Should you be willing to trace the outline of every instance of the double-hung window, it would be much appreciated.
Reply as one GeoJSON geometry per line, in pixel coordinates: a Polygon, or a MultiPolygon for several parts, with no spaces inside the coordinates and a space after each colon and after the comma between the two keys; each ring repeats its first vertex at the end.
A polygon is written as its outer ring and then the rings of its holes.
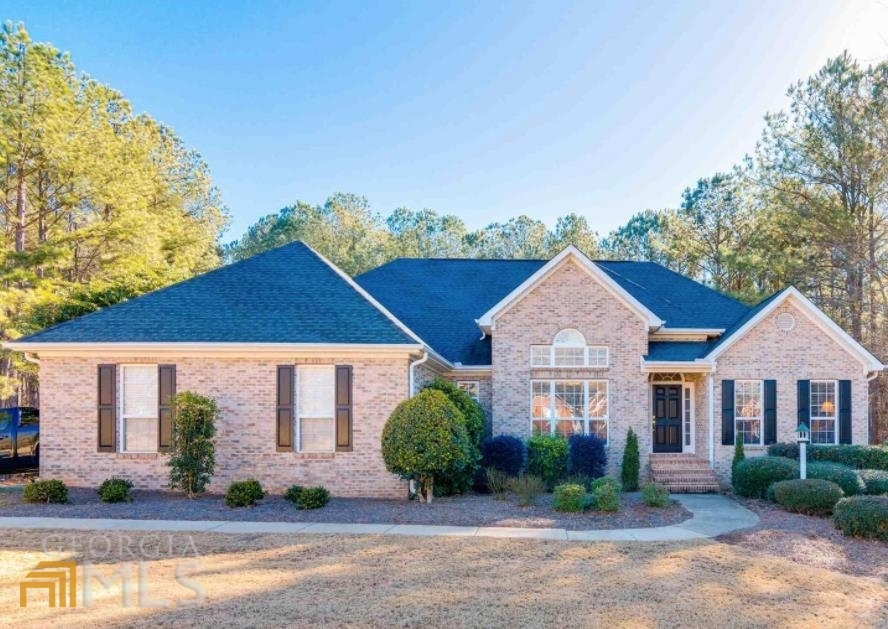
{"type": "Polygon", "coordinates": [[[121,365],[121,406],[122,452],[139,453],[158,452],[158,369],[157,365],[121,365]]]}
{"type": "Polygon", "coordinates": [[[744,445],[761,445],[763,437],[763,384],[761,380],[737,380],[735,384],[735,424],[736,438],[740,439],[744,445]]]}
{"type": "Polygon", "coordinates": [[[336,443],[335,428],[335,367],[331,365],[314,366],[300,365],[297,374],[297,424],[298,450],[302,452],[334,452],[336,443]]]}
{"type": "Polygon", "coordinates": [[[608,434],[608,380],[532,380],[531,385],[531,417],[533,434],[551,434],[567,437],[573,434],[595,434],[606,441],[608,434]]]}
{"type": "Polygon", "coordinates": [[[810,385],[810,437],[812,443],[821,444],[836,444],[837,407],[836,382],[831,380],[819,381],[811,380],[810,385]]]}

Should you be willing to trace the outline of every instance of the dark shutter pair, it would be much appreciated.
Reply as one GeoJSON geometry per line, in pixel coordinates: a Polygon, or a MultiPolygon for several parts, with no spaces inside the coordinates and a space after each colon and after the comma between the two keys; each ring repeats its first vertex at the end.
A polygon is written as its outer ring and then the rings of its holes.
{"type": "MultiPolygon", "coordinates": [[[[838,407],[838,422],[839,444],[852,444],[852,388],[850,380],[839,380],[838,385],[837,397],[838,407]]],[[[798,392],[798,423],[804,423],[810,428],[811,421],[810,410],[810,380],[799,380],[797,384],[798,392]]]]}
{"type": "MultiPolygon", "coordinates": [[[[282,365],[277,367],[276,441],[276,450],[280,452],[295,450],[295,417],[296,413],[295,378],[295,365],[282,365]]],[[[352,366],[338,365],[335,369],[335,439],[337,452],[352,451],[352,432],[353,416],[352,366]]]]}
{"type": "MultiPolygon", "coordinates": [[[[98,365],[98,402],[97,407],[98,423],[97,452],[117,452],[117,377],[117,365],[111,364],[98,365]]],[[[173,399],[176,393],[176,365],[158,365],[158,452],[165,452],[170,450],[172,443],[173,421],[173,399]]]]}
{"type": "MultiPolygon", "coordinates": [[[[763,436],[765,445],[776,443],[777,439],[777,409],[776,380],[763,380],[763,436]]],[[[722,380],[722,445],[734,445],[735,441],[735,385],[734,380],[722,380]]]]}

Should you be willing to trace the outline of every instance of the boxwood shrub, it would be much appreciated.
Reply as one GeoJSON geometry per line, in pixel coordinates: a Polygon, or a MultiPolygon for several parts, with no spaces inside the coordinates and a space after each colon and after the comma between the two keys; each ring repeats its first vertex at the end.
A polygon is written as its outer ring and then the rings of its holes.
{"type": "Polygon", "coordinates": [[[831,514],[836,503],[843,497],[843,491],[839,485],[828,480],[816,479],[795,479],[777,482],[772,485],[774,501],[786,510],[793,512],[821,516],[831,514]]]}
{"type": "Polygon", "coordinates": [[[527,474],[539,477],[545,482],[549,490],[565,478],[567,474],[568,456],[568,441],[560,436],[536,435],[527,440],[527,474]]]}
{"type": "Polygon", "coordinates": [[[840,486],[846,496],[856,495],[865,493],[866,488],[858,472],[850,467],[836,463],[824,462],[809,462],[807,466],[807,478],[814,479],[821,479],[831,481],[840,486]]]}
{"type": "Polygon", "coordinates": [[[121,478],[113,477],[102,482],[98,490],[100,500],[107,503],[112,503],[127,502],[132,500],[130,492],[134,485],[131,481],[121,478]]]}
{"type": "Polygon", "coordinates": [[[768,456],[788,458],[798,460],[799,458],[799,444],[786,442],[787,443],[777,443],[767,446],[767,452],[768,456]]]}
{"type": "Polygon", "coordinates": [[[553,494],[553,508],[558,511],[573,513],[584,511],[585,489],[582,485],[570,483],[555,486],[553,494]]]}
{"type": "Polygon", "coordinates": [[[526,450],[524,442],[519,438],[509,435],[500,435],[483,440],[481,445],[482,467],[489,469],[495,469],[514,477],[520,474],[525,464],[526,450]]]}
{"type": "Polygon", "coordinates": [[[258,481],[254,479],[247,479],[249,480],[232,482],[229,486],[226,493],[224,501],[227,506],[232,507],[241,507],[252,506],[258,501],[265,497],[266,493],[263,489],[258,481]]]}
{"type": "Polygon", "coordinates": [[[68,489],[63,481],[54,479],[48,479],[44,480],[37,480],[24,486],[23,493],[23,501],[31,503],[56,503],[63,504],[68,502],[68,489]]]}
{"type": "Polygon", "coordinates": [[[660,508],[664,508],[669,506],[671,502],[670,495],[668,488],[664,485],[656,483],[646,483],[641,488],[642,498],[645,504],[650,507],[660,508]]]}
{"type": "Polygon", "coordinates": [[[853,496],[841,500],[835,505],[833,518],[835,524],[845,535],[868,538],[872,538],[888,542],[888,496],[853,496]]]}
{"type": "Polygon", "coordinates": [[[298,508],[303,509],[316,509],[325,506],[329,501],[331,496],[328,490],[321,486],[315,487],[304,487],[297,485],[293,485],[286,490],[284,497],[298,508]]]}
{"type": "Polygon", "coordinates": [[[591,488],[591,505],[595,510],[607,512],[615,512],[619,510],[620,504],[621,482],[611,476],[606,476],[593,481],[591,488]]]}
{"type": "Polygon", "coordinates": [[[765,498],[768,487],[773,483],[785,480],[791,480],[798,477],[798,464],[789,459],[771,456],[764,456],[745,459],[739,463],[734,471],[732,479],[734,490],[740,496],[756,498],[765,498]]]}
{"type": "MultiPolygon", "coordinates": [[[[838,445],[810,445],[807,449],[807,457],[809,461],[822,461],[838,463],[857,469],[876,469],[888,471],[888,446],[838,445]]],[[[768,446],[767,451],[769,456],[778,456],[798,460],[799,456],[799,445],[795,443],[779,443],[768,446]]]]}
{"type": "Polygon", "coordinates": [[[866,493],[870,495],[875,495],[888,494],[888,471],[869,469],[864,469],[859,471],[860,476],[866,487],[866,493]]]}
{"type": "Polygon", "coordinates": [[[594,479],[604,476],[607,462],[607,454],[604,440],[597,436],[576,434],[571,436],[568,441],[568,470],[570,474],[594,479]]]}

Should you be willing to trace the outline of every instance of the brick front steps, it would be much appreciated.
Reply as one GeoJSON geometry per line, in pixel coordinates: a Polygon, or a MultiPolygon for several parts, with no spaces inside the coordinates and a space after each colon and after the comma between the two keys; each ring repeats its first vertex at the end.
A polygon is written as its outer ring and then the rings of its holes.
{"type": "Polygon", "coordinates": [[[667,454],[651,454],[650,458],[653,481],[666,485],[671,493],[708,493],[719,492],[720,489],[717,478],[706,460],[698,458],[691,454],[667,454]]]}

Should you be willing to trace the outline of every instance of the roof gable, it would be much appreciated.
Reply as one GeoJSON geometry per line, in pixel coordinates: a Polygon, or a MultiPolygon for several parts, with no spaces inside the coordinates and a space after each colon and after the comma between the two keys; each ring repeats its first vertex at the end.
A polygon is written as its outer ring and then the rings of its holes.
{"type": "Polygon", "coordinates": [[[37,332],[10,344],[38,352],[40,344],[86,343],[218,343],[419,345],[419,339],[341,271],[302,242],[294,242],[110,307],[37,332]]]}
{"type": "Polygon", "coordinates": [[[493,329],[495,317],[528,294],[538,285],[544,281],[556,269],[568,260],[572,260],[584,271],[588,273],[600,283],[603,287],[644,321],[651,328],[657,328],[663,325],[664,321],[626,290],[608,273],[604,271],[575,247],[572,244],[536,271],[493,306],[480,316],[477,322],[482,329],[489,331],[493,329]]]}

